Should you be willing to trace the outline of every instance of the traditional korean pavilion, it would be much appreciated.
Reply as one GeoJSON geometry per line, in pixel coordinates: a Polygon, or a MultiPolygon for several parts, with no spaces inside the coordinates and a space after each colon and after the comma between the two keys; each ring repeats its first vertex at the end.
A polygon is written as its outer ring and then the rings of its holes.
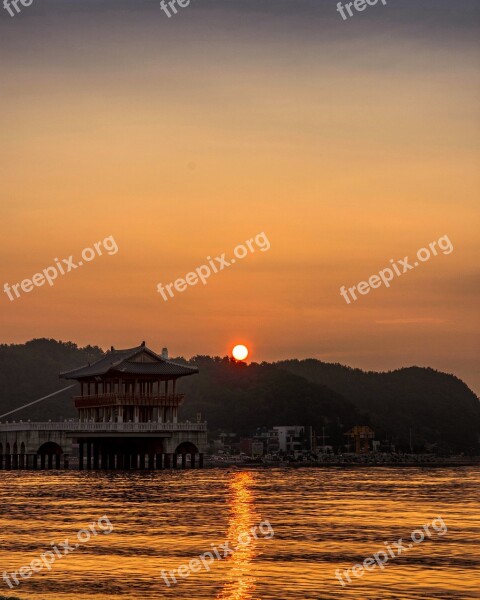
{"type": "Polygon", "coordinates": [[[117,350],[113,348],[97,361],[82,367],[60,374],[61,378],[78,381],[80,385],[80,395],[73,398],[79,418],[58,422],[17,422],[0,424],[0,468],[26,469],[33,468],[125,469],[155,469],[203,466],[203,456],[207,439],[207,424],[197,415],[196,421],[178,422],[178,411],[184,400],[184,394],[177,393],[177,382],[179,378],[198,374],[198,368],[169,360],[166,347],[159,355],[142,343],[138,346],[130,349],[117,350]]]}

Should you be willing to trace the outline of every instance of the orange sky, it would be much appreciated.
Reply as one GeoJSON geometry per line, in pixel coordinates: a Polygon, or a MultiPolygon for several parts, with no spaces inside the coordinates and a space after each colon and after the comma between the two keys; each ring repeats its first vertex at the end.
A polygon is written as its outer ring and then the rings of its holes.
{"type": "Polygon", "coordinates": [[[250,345],[252,361],[310,356],[378,371],[416,364],[455,373],[478,392],[480,385],[477,364],[479,324],[474,300],[478,292],[478,79],[476,72],[478,53],[466,21],[449,25],[448,15],[431,14],[438,24],[393,7],[378,8],[344,23],[330,6],[315,9],[301,1],[299,13],[279,1],[277,14],[250,7],[232,9],[193,5],[172,20],[143,3],[136,11],[122,10],[123,2],[97,13],[93,3],[75,13],[33,6],[0,26],[2,109],[0,113],[1,283],[18,283],[53,264],[53,258],[78,257],[82,249],[113,234],[119,249],[116,255],[100,257],[57,280],[53,287],[39,287],[11,303],[4,293],[0,299],[1,342],[20,342],[42,336],[110,347],[134,346],[144,339],[153,349],[168,346],[172,355],[226,354],[234,341],[250,345]],[[446,234],[455,246],[451,255],[441,255],[348,306],[339,294],[339,287],[353,285],[446,234]],[[165,302],[156,291],[157,282],[170,283],[205,262],[206,257],[219,255],[263,231],[269,238],[271,250],[254,254],[165,302]]]}

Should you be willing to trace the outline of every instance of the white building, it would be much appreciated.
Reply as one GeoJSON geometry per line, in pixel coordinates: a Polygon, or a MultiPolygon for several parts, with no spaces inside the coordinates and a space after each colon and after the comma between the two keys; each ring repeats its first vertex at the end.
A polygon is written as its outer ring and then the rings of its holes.
{"type": "Polygon", "coordinates": [[[301,451],[305,441],[305,428],[302,426],[276,426],[272,428],[277,433],[279,445],[279,450],[289,453],[290,452],[301,451]]]}

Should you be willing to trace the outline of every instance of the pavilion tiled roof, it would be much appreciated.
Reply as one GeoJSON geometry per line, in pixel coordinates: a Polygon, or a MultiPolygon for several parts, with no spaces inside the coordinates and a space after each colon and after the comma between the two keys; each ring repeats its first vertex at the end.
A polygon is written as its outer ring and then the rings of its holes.
{"type": "Polygon", "coordinates": [[[143,343],[139,346],[131,349],[117,350],[113,349],[107,352],[104,357],[91,364],[69,371],[60,374],[60,378],[69,379],[78,379],[102,376],[109,374],[118,376],[119,374],[146,375],[163,377],[177,377],[191,375],[198,373],[198,368],[176,363],[157,354],[148,348],[143,343]],[[145,353],[154,359],[152,362],[138,362],[134,360],[138,355],[145,353]]]}

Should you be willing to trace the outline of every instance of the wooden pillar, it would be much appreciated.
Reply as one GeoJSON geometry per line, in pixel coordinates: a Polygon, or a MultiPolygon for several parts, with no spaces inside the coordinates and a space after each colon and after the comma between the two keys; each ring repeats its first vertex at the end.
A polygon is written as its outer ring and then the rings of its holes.
{"type": "Polygon", "coordinates": [[[80,440],[79,443],[79,470],[83,470],[84,466],[84,452],[83,441],[80,440]]]}
{"type": "Polygon", "coordinates": [[[202,469],[204,468],[204,453],[200,453],[199,456],[199,468],[202,469]]]}
{"type": "Polygon", "coordinates": [[[56,454],[56,461],[55,468],[58,470],[60,470],[61,466],[61,454],[56,454]]]}
{"type": "Polygon", "coordinates": [[[192,452],[191,455],[191,468],[194,469],[195,467],[196,455],[197,454],[192,452]]]}
{"type": "Polygon", "coordinates": [[[64,464],[63,468],[66,470],[70,469],[69,468],[69,456],[68,454],[64,454],[64,464]]]}
{"type": "Polygon", "coordinates": [[[156,456],[156,469],[162,470],[164,468],[163,461],[163,454],[161,453],[157,453],[156,456]]]}
{"type": "Polygon", "coordinates": [[[182,453],[182,469],[186,469],[187,455],[184,453],[182,453]]]}
{"type": "Polygon", "coordinates": [[[117,455],[117,469],[124,469],[124,455],[122,451],[120,450],[117,455]]]}
{"type": "Polygon", "coordinates": [[[145,453],[142,451],[140,454],[139,469],[144,470],[145,468],[145,453]]]}
{"type": "Polygon", "coordinates": [[[98,470],[99,468],[99,445],[97,441],[93,441],[93,469],[98,470]]]}
{"type": "Polygon", "coordinates": [[[165,464],[165,468],[167,469],[171,468],[171,454],[167,453],[164,456],[165,464]]]}
{"type": "Polygon", "coordinates": [[[92,466],[92,450],[91,445],[92,447],[91,440],[87,440],[86,444],[87,446],[87,470],[91,470],[92,466]]]}
{"type": "Polygon", "coordinates": [[[54,454],[50,453],[48,455],[48,468],[50,471],[53,467],[53,455],[54,454]]]}
{"type": "Polygon", "coordinates": [[[38,469],[38,454],[34,454],[33,457],[33,469],[36,470],[38,469]]]}

